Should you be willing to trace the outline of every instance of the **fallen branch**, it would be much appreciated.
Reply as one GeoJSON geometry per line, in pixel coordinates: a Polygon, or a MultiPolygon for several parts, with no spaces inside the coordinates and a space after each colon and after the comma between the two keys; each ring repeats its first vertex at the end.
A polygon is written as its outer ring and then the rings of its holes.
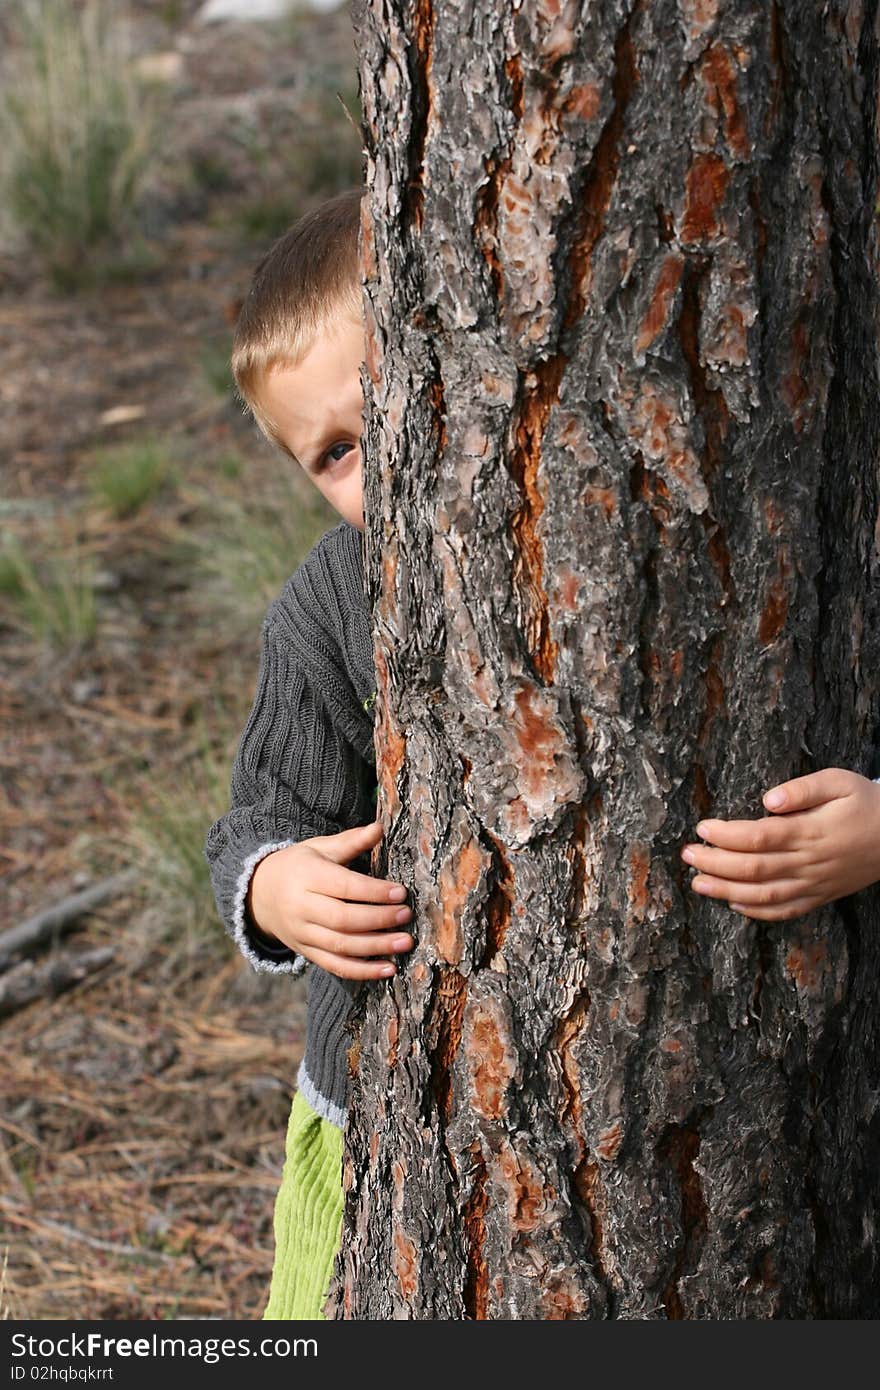
{"type": "Polygon", "coordinates": [[[25,921],[0,934],[0,970],[7,969],[15,955],[28,954],[69,930],[80,919],[108,900],[119,895],[134,884],[137,878],[137,870],[127,869],[97,882],[87,888],[67,896],[57,903],[43,909],[25,921]]]}
{"type": "Polygon", "coordinates": [[[151,1263],[175,1264],[174,1257],[153,1249],[116,1243],[91,1236],[73,1227],[42,1217],[34,1219],[21,1212],[20,1207],[11,1200],[0,1197],[0,1207],[10,1221],[37,1234],[55,1235],[63,1240],[83,1243],[91,1248],[125,1258],[133,1258],[151,1263]]]}
{"type": "Polygon", "coordinates": [[[110,962],[116,953],[113,946],[92,949],[75,954],[60,955],[49,961],[38,965],[31,961],[25,961],[9,970],[0,980],[0,1018],[7,1016],[43,995],[57,995],[74,986],[110,962]]]}

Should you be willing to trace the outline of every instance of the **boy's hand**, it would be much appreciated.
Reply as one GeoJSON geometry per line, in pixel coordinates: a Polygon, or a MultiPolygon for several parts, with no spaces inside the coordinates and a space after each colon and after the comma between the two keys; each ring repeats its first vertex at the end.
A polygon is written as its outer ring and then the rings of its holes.
{"type": "Polygon", "coordinates": [[[697,833],[710,844],[687,844],[680,856],[702,872],[691,881],[691,888],[710,897],[727,899],[731,907],[749,917],[765,920],[790,920],[824,904],[857,891],[880,879],[880,785],[858,774],[839,768],[827,768],[778,785],[764,793],[763,804],[775,814],[758,820],[706,819],[696,826],[697,833]],[[777,805],[774,800],[781,792],[784,799],[777,805]]]}
{"type": "Polygon", "coordinates": [[[346,868],[346,862],[373,848],[382,835],[380,820],[335,834],[312,837],[268,855],[255,868],[248,891],[248,909],[256,926],[327,971],[342,977],[360,980],[394,976],[397,967],[388,960],[376,961],[369,957],[404,953],[412,948],[413,938],[400,926],[411,918],[411,909],[402,902],[407,893],[403,886],[346,868]]]}

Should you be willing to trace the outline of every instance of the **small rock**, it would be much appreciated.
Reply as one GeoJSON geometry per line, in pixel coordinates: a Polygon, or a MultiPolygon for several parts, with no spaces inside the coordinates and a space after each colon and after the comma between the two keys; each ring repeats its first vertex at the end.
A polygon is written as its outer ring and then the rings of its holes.
{"type": "Polygon", "coordinates": [[[97,677],[91,676],[74,681],[71,688],[71,698],[73,703],[81,705],[86,703],[101,692],[101,682],[97,677]]]}
{"type": "Polygon", "coordinates": [[[99,417],[99,425],[106,427],[133,422],[141,419],[146,414],[144,405],[119,405],[103,412],[99,417]]]}
{"type": "Polygon", "coordinates": [[[184,72],[184,58],[180,52],[173,50],[142,55],[134,65],[137,75],[145,81],[162,83],[172,85],[180,82],[184,72]]]}
{"type": "Polygon", "coordinates": [[[295,11],[311,11],[317,13],[328,13],[338,8],[343,0],[205,0],[196,17],[196,22],[202,24],[224,21],[270,21],[279,19],[295,11]]]}
{"type": "Polygon", "coordinates": [[[168,1216],[161,1212],[156,1212],[148,1215],[144,1225],[145,1234],[151,1237],[164,1237],[171,1228],[171,1221],[168,1216]]]}
{"type": "Polygon", "coordinates": [[[121,581],[119,575],[109,570],[98,570],[93,573],[91,580],[91,586],[94,591],[99,592],[117,592],[121,586],[121,581]]]}

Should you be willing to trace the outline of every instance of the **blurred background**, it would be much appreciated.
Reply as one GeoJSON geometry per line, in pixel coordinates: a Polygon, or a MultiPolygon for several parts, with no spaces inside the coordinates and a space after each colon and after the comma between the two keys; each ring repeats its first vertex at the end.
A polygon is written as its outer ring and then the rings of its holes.
{"type": "Polygon", "coordinates": [[[231,758],[254,691],[262,613],[315,540],[338,519],[315,490],[263,441],[234,399],[227,365],[233,323],[253,267],[273,239],[318,201],[361,180],[358,85],[348,0],[3,0],[0,4],[0,928],[33,924],[34,940],[10,950],[0,935],[0,1315],[11,1319],[258,1318],[264,1304],[272,1260],[272,1216],[295,1072],[304,1044],[304,985],[253,974],[217,920],[202,849],[208,825],[226,809],[231,758]],[[75,896],[95,887],[85,913],[75,896]]]}

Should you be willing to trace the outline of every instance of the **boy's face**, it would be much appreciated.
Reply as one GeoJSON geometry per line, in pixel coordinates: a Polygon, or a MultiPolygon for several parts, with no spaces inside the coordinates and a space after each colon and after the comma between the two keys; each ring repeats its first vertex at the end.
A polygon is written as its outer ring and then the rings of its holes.
{"type": "Polygon", "coordinates": [[[299,366],[275,368],[262,382],[259,394],[261,406],[276,425],[280,437],[310,479],[342,517],[364,531],[361,448],[363,397],[359,371],[365,352],[363,324],[341,316],[319,335],[299,366]]]}

